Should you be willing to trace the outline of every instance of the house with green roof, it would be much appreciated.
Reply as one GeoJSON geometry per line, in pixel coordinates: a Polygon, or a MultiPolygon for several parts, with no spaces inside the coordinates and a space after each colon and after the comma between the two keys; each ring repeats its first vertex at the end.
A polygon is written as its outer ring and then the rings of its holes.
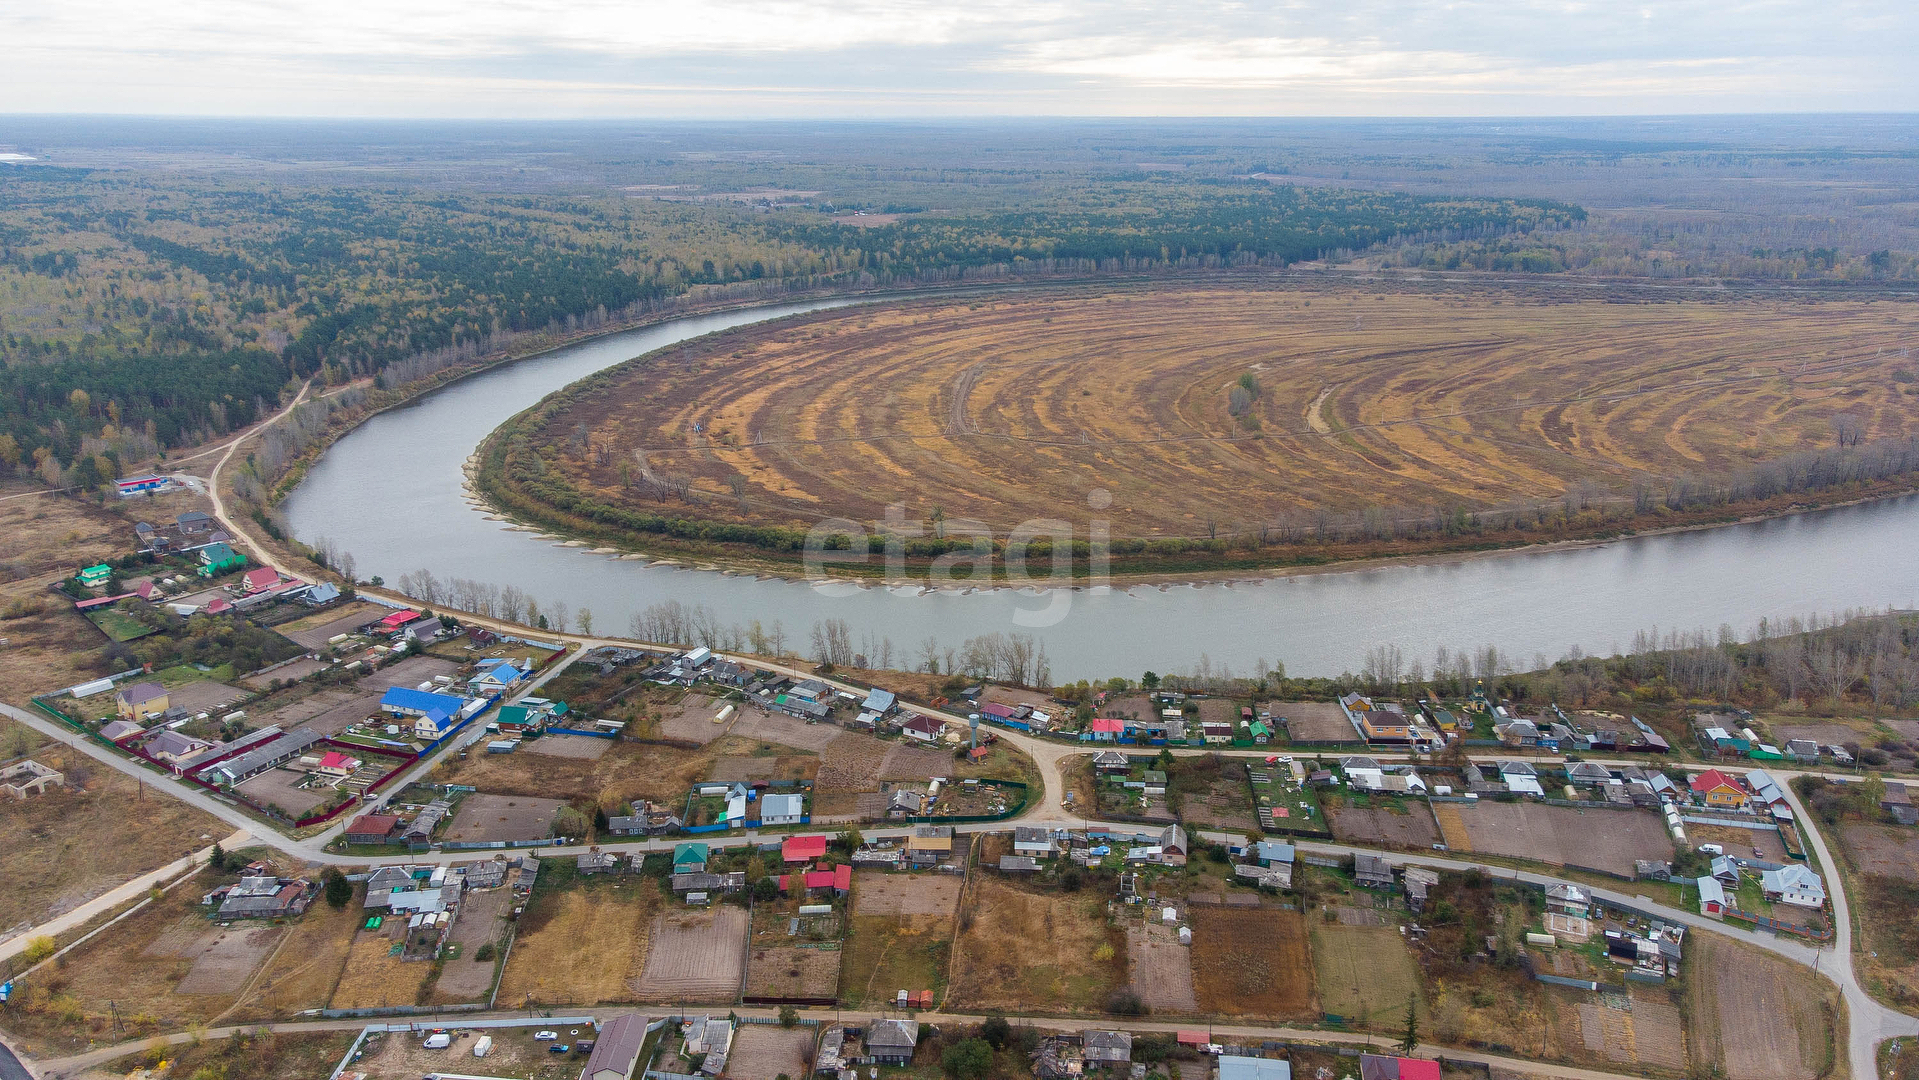
{"type": "Polygon", "coordinates": [[[709,850],[705,843],[687,842],[675,845],[672,872],[676,874],[685,873],[705,873],[709,850]]]}
{"type": "Polygon", "coordinates": [[[112,575],[112,568],[107,564],[103,563],[80,570],[77,575],[81,584],[88,587],[92,587],[105,584],[112,575]]]}
{"type": "Polygon", "coordinates": [[[244,567],[246,561],[244,556],[238,554],[227,544],[222,541],[207,545],[199,550],[201,565],[197,572],[200,576],[209,578],[244,567]]]}

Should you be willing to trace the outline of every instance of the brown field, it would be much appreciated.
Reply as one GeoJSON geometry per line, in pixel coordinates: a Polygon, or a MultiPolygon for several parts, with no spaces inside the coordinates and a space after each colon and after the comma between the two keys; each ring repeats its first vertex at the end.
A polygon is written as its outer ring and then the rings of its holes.
{"type": "Polygon", "coordinates": [[[1124,933],[1107,925],[1103,896],[1033,893],[993,878],[978,878],[971,886],[972,894],[961,917],[947,1002],[955,1008],[976,1010],[1022,1008],[1086,1011],[1102,1009],[1112,991],[1126,984],[1124,933]],[[1103,950],[1111,959],[1096,959],[1103,950]]]}
{"type": "Polygon", "coordinates": [[[833,998],[837,996],[842,959],[838,949],[821,949],[782,945],[761,946],[757,944],[748,951],[745,994],[755,997],[792,998],[833,998]]]}
{"type": "Polygon", "coordinates": [[[352,631],[365,623],[375,621],[387,614],[387,609],[360,600],[341,607],[335,607],[277,626],[276,631],[310,650],[323,649],[332,637],[352,631]]]}
{"type": "Polygon", "coordinates": [[[859,870],[854,875],[853,908],[855,914],[863,916],[949,916],[955,911],[962,891],[962,881],[954,875],[896,873],[874,870],[859,870]]]}
{"type": "Polygon", "coordinates": [[[858,732],[842,732],[823,749],[818,777],[818,789],[825,792],[867,791],[875,789],[885,760],[891,749],[891,745],[870,735],[858,732]]]}
{"type": "Polygon", "coordinates": [[[383,931],[362,931],[354,937],[345,966],[328,1007],[338,1009],[416,1005],[433,965],[425,961],[407,961],[388,953],[396,940],[383,931]]]}
{"type": "Polygon", "coordinates": [[[897,990],[939,990],[945,984],[955,933],[956,919],[951,915],[856,914],[851,918],[848,936],[842,943],[839,991],[843,1004],[878,1004],[895,1000],[897,990]]]}
{"type": "Polygon", "coordinates": [[[1193,983],[1200,1011],[1210,1014],[1288,1019],[1316,1018],[1313,967],[1304,919],[1299,913],[1278,909],[1196,905],[1190,909],[1194,930],[1192,952],[1193,983]]]}
{"type": "Polygon", "coordinates": [[[461,800],[442,838],[451,841],[520,841],[544,839],[551,835],[550,825],[557,811],[566,805],[562,800],[474,793],[461,800]]]}
{"type": "MultiPolygon", "coordinates": [[[[261,1037],[250,1031],[245,1039],[213,1039],[170,1046],[165,1054],[170,1076],[272,1077],[276,1080],[327,1080],[358,1034],[358,1030],[311,1033],[273,1033],[261,1037]]],[[[151,1065],[148,1051],[143,1050],[83,1075],[125,1077],[151,1065]]]]}
{"type": "Polygon", "coordinates": [[[243,700],[250,696],[248,692],[211,680],[197,680],[174,688],[169,693],[169,704],[188,713],[219,710],[243,700]]]}
{"type": "Polygon", "coordinates": [[[688,693],[675,704],[667,706],[662,710],[659,730],[662,737],[705,745],[725,734],[730,726],[737,721],[738,710],[724,723],[714,723],[714,717],[724,708],[716,699],[700,694],[688,693]]]}
{"type": "Polygon", "coordinates": [[[1510,803],[1482,801],[1472,804],[1456,804],[1473,852],[1533,860],[1554,865],[1572,864],[1631,877],[1635,859],[1670,859],[1673,845],[1657,813],[1639,810],[1583,810],[1525,802],[1510,803]]]}
{"type": "Polygon", "coordinates": [[[1696,848],[1703,843],[1719,843],[1729,855],[1745,858],[1755,857],[1782,864],[1792,861],[1786,851],[1783,838],[1776,830],[1761,831],[1727,826],[1700,825],[1688,821],[1685,828],[1690,842],[1696,848]],[[1760,854],[1754,856],[1755,848],[1760,854]]]}
{"type": "Polygon", "coordinates": [[[786,1029],[768,1025],[741,1025],[727,1060],[726,1076],[739,1080],[775,1080],[779,1076],[804,1076],[807,1072],[806,1059],[812,1048],[816,1030],[806,1027],[786,1029]]]}
{"type": "Polygon", "coordinates": [[[639,977],[647,962],[651,935],[662,900],[650,882],[601,880],[583,881],[566,890],[542,891],[521,918],[496,1000],[503,1006],[518,1007],[525,1002],[586,1005],[634,1000],[639,977]]]}
{"type": "Polygon", "coordinates": [[[1316,916],[1312,921],[1312,961],[1321,1008],[1328,1014],[1342,1016],[1358,1025],[1384,1027],[1402,1024],[1407,1000],[1423,998],[1418,968],[1401,934],[1392,926],[1352,926],[1342,922],[1326,923],[1316,916]]]}
{"type": "Polygon", "coordinates": [[[818,753],[842,734],[842,729],[831,723],[808,723],[780,713],[771,712],[757,708],[748,708],[738,712],[730,734],[818,753]]]}
{"type": "Polygon", "coordinates": [[[709,910],[674,909],[656,917],[652,930],[652,944],[636,989],[642,1000],[731,1002],[739,996],[747,954],[747,914],[739,907],[723,904],[709,910]]]}
{"type": "Polygon", "coordinates": [[[1558,1056],[1603,1067],[1612,1064],[1648,1066],[1679,1074],[1686,1070],[1687,1057],[1681,1010],[1672,1001],[1670,991],[1633,989],[1629,996],[1577,993],[1551,995],[1557,1014],[1552,1025],[1558,1056]]]}
{"type": "Polygon", "coordinates": [[[1199,1010],[1194,987],[1194,948],[1179,943],[1174,928],[1146,921],[1129,924],[1127,928],[1127,949],[1131,988],[1153,1013],[1171,1012],[1191,1015],[1199,1010]]]}
{"type": "Polygon", "coordinates": [[[945,752],[900,743],[888,751],[880,767],[880,779],[885,780],[926,780],[936,776],[950,776],[954,774],[956,762],[952,751],[945,752]]]}
{"type": "Polygon", "coordinates": [[[1326,806],[1326,816],[1335,836],[1344,842],[1368,845],[1379,845],[1427,851],[1441,839],[1431,813],[1423,800],[1400,800],[1393,808],[1360,809],[1351,807],[1326,806]]]}
{"type": "Polygon", "coordinates": [[[1888,877],[1919,885],[1919,829],[1891,826],[1852,823],[1840,829],[1844,845],[1858,873],[1888,877]]]}
{"type": "Polygon", "coordinates": [[[614,740],[582,735],[548,734],[542,737],[523,744],[521,752],[557,757],[590,760],[599,759],[613,744],[614,740]]]}
{"type": "Polygon", "coordinates": [[[728,749],[725,742],[697,750],[616,740],[598,759],[583,759],[531,754],[475,754],[465,761],[447,760],[431,774],[433,782],[467,784],[494,795],[565,800],[596,800],[607,806],[646,799],[676,804],[683,801],[691,784],[706,777],[714,757],[728,749]]]}
{"type": "Polygon", "coordinates": [[[1809,969],[1710,933],[1689,938],[1686,959],[1689,972],[1687,1000],[1695,1066],[1742,1080],[1815,1080],[1832,1070],[1837,1046],[1843,1045],[1844,1032],[1834,1032],[1831,988],[1809,969]]]}
{"type": "Polygon", "coordinates": [[[543,422],[552,444],[583,422],[606,457],[566,459],[565,470],[599,498],[649,511],[648,476],[688,476],[712,518],[806,526],[828,515],[878,521],[891,503],[1001,529],[1078,504],[1096,487],[1112,492],[1111,518],[1139,536],[1203,536],[1207,521],[1265,524],[1318,507],[1485,505],[1558,495],[1583,483],[1619,496],[1637,475],[1723,472],[1810,446],[1832,446],[1831,417],[1846,410],[1863,418],[1872,437],[1906,434],[1919,423],[1891,379],[1919,313],[1883,303],[1757,301],[1717,304],[1613,304],[1492,294],[1314,293],[1247,287],[1176,287],[1142,290],[1083,289],[822,313],[677,347],[591,381],[543,422]],[[1247,372],[1263,387],[1242,420],[1229,414],[1229,389],[1247,372]]]}
{"type": "Polygon", "coordinates": [[[365,920],[358,902],[337,910],[320,901],[288,927],[286,940],[264,969],[258,973],[234,1015],[233,1019],[264,1019],[290,1016],[305,1009],[326,1008],[341,976],[358,927],[365,920]]]}
{"type": "Polygon", "coordinates": [[[1260,703],[1259,709],[1284,719],[1287,732],[1293,742],[1351,743],[1359,741],[1356,731],[1337,703],[1323,702],[1273,702],[1260,703]]]}
{"type": "Polygon", "coordinates": [[[142,798],[139,782],[63,747],[40,752],[35,759],[67,771],[70,783],[83,772],[85,785],[22,802],[6,801],[0,811],[0,866],[6,867],[6,886],[0,889],[0,933],[23,923],[38,923],[69,910],[110,889],[229,835],[233,828],[173,798],[147,788],[142,798]],[[138,820],[139,829],[126,828],[126,822],[138,820]]]}
{"type": "Polygon", "coordinates": [[[510,888],[501,887],[483,890],[469,890],[463,894],[458,917],[449,936],[449,945],[458,950],[456,955],[447,955],[433,989],[432,1004],[446,1004],[484,1000],[491,989],[497,964],[495,959],[480,960],[477,955],[485,944],[503,945],[507,918],[513,906],[514,894],[510,888]]]}

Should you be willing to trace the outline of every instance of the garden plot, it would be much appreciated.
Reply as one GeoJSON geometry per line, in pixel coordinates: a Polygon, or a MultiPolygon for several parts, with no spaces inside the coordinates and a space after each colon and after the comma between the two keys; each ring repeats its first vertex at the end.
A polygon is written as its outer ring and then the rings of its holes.
{"type": "Polygon", "coordinates": [[[956,910],[962,889],[962,880],[955,875],[894,873],[872,870],[859,870],[854,875],[853,906],[856,915],[951,915],[956,910]]]}
{"type": "Polygon", "coordinates": [[[331,666],[330,661],[306,658],[301,658],[284,664],[265,674],[242,680],[243,685],[254,691],[266,691],[275,682],[286,684],[300,681],[331,666]]]}
{"type": "Polygon", "coordinates": [[[1189,910],[1193,921],[1192,980],[1199,1008],[1209,1014],[1279,1018],[1316,1018],[1313,969],[1304,920],[1298,912],[1266,907],[1255,908],[1196,905],[1189,910]]]}
{"type": "Polygon", "coordinates": [[[178,994],[228,997],[238,994],[247,984],[252,974],[267,957],[284,934],[284,928],[254,923],[237,923],[229,928],[216,931],[198,950],[191,967],[174,989],[178,994]]]}
{"type": "Polygon", "coordinates": [[[1194,989],[1193,947],[1180,944],[1174,927],[1144,921],[1129,924],[1127,928],[1127,948],[1129,965],[1130,987],[1139,997],[1141,1002],[1154,1012],[1196,1013],[1199,1009],[1194,989]]]}
{"type": "Polygon", "coordinates": [[[812,1027],[784,1028],[762,1024],[747,1024],[740,1027],[727,1060],[726,1076],[735,1080],[775,1080],[782,1076],[804,1076],[808,1074],[808,1060],[816,1033],[812,1027]]]}
{"type": "Polygon", "coordinates": [[[1561,1029],[1577,1033],[1579,1047],[1565,1047],[1574,1058],[1580,1057],[1579,1050],[1610,1063],[1655,1067],[1678,1073],[1686,1069],[1686,1052],[1681,1010],[1669,1001],[1656,999],[1666,994],[1644,994],[1636,991],[1630,994],[1579,995],[1582,1000],[1559,1000],[1561,1012],[1573,1014],[1561,1029]]]}
{"type": "Polygon", "coordinates": [[[824,792],[855,792],[876,790],[885,760],[893,746],[872,736],[857,732],[839,732],[821,751],[817,790],[824,792]]]}
{"type": "Polygon", "coordinates": [[[1871,824],[1847,824],[1841,830],[1844,844],[1862,874],[1883,876],[1911,883],[1919,883],[1919,829],[1871,824]]]}
{"type": "Polygon", "coordinates": [[[1391,807],[1358,808],[1347,805],[1326,805],[1325,814],[1334,835],[1344,842],[1368,846],[1385,846],[1417,850],[1428,850],[1441,839],[1432,814],[1423,800],[1395,800],[1391,807]]]}
{"type": "Polygon", "coordinates": [[[880,766],[879,780],[925,780],[932,777],[952,775],[957,760],[951,751],[941,751],[900,743],[890,748],[880,766]]]}
{"type": "Polygon", "coordinates": [[[483,946],[496,943],[501,936],[505,918],[513,905],[512,889],[500,888],[465,891],[449,937],[448,958],[443,961],[441,974],[434,986],[434,1003],[470,1002],[484,998],[491,988],[496,964],[492,955],[482,957],[483,946]]]}
{"type": "Polygon", "coordinates": [[[1124,933],[1107,925],[1104,899],[1096,896],[1030,892],[1014,884],[992,878],[978,878],[955,946],[948,1003],[963,1010],[1014,1009],[1085,1011],[1104,1009],[1114,991],[1126,986],[1124,933]]]}
{"type": "Polygon", "coordinates": [[[844,732],[835,724],[825,722],[809,723],[786,715],[755,708],[742,710],[733,726],[733,734],[819,753],[844,732]]]}
{"type": "MultiPolygon", "coordinates": [[[[367,1008],[417,1005],[433,965],[429,962],[404,960],[399,954],[400,939],[383,928],[379,930],[361,930],[352,942],[343,972],[331,998],[330,1007],[337,1009],[367,1008]]],[[[396,920],[400,931],[404,930],[404,920],[396,920]]]]}
{"type": "Polygon", "coordinates": [[[353,632],[363,625],[381,618],[387,609],[368,603],[357,603],[322,616],[312,616],[275,628],[284,636],[310,650],[324,650],[331,638],[340,634],[353,632]]]}
{"type": "Polygon", "coordinates": [[[197,680],[169,689],[169,706],[190,714],[220,710],[244,700],[250,696],[249,692],[212,680],[197,680]]]}
{"type": "Polygon", "coordinates": [[[1687,1002],[1694,1042],[1694,1064],[1703,1070],[1741,1080],[1808,1080],[1827,1075],[1837,1049],[1830,989],[1811,969],[1708,933],[1688,936],[1686,963],[1689,967],[1687,1002]]]}
{"type": "Polygon", "coordinates": [[[1474,852],[1533,860],[1554,865],[1570,864],[1632,878],[1635,860],[1670,860],[1674,846],[1658,814],[1639,810],[1584,810],[1526,802],[1509,803],[1484,800],[1470,804],[1454,804],[1474,852]]]}
{"type": "Polygon", "coordinates": [[[330,801],[336,792],[331,780],[323,780],[308,772],[286,768],[276,768],[268,770],[237,785],[236,790],[259,805],[277,808],[296,820],[330,801]]]}
{"type": "Polygon", "coordinates": [[[589,1005],[633,1000],[651,945],[651,935],[662,900],[652,881],[601,877],[574,881],[569,888],[548,887],[543,875],[542,886],[519,922],[496,1000],[519,1008],[524,1003],[589,1005]]]}
{"type": "Polygon", "coordinates": [[[1294,744],[1309,743],[1355,743],[1361,741],[1352,723],[1337,703],[1319,702],[1286,702],[1270,701],[1259,704],[1259,711],[1266,712],[1284,720],[1283,727],[1294,744]]]}
{"type": "Polygon", "coordinates": [[[650,935],[652,943],[637,990],[643,1001],[735,1001],[742,985],[747,947],[747,916],[744,910],[728,904],[707,911],[674,911],[657,916],[650,935]]]}
{"type": "Polygon", "coordinates": [[[349,689],[327,688],[267,713],[249,717],[254,723],[276,725],[287,731],[303,725],[328,736],[336,735],[348,728],[380,713],[379,703],[381,694],[349,689]]]}
{"type": "Polygon", "coordinates": [[[442,840],[463,842],[525,841],[546,839],[551,836],[551,823],[556,813],[566,804],[562,800],[472,793],[461,800],[442,840]]]}
{"type": "Polygon", "coordinates": [[[1395,926],[1354,926],[1342,919],[1327,924],[1315,916],[1311,933],[1313,967],[1321,1008],[1327,1014],[1343,1017],[1357,1026],[1387,1027],[1403,1021],[1406,1002],[1421,997],[1420,973],[1405,941],[1395,926]]]}

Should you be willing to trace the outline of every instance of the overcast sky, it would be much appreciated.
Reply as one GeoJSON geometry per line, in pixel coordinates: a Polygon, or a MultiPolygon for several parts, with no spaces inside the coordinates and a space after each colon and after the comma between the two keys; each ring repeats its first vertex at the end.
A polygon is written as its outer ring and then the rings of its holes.
{"type": "Polygon", "coordinates": [[[1911,0],[1559,0],[1280,0],[1270,3],[1164,0],[1112,5],[1075,0],[331,0],[0,0],[0,111],[440,117],[648,116],[707,117],[1014,115],[1460,115],[1919,110],[1919,4],[1911,0]]]}

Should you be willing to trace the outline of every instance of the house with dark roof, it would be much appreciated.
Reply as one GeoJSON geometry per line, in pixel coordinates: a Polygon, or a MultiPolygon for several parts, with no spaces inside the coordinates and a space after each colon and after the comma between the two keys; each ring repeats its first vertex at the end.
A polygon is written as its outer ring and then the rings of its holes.
{"type": "Polygon", "coordinates": [[[1361,1054],[1360,1059],[1360,1080],[1441,1080],[1442,1072],[1439,1062],[1430,1060],[1369,1054],[1361,1054]]]}
{"type": "Polygon", "coordinates": [[[939,721],[923,715],[916,715],[901,725],[902,734],[910,738],[923,742],[937,742],[943,734],[945,726],[939,721]]]}
{"type": "Polygon", "coordinates": [[[154,681],[142,681],[127,686],[117,692],[114,699],[117,712],[123,720],[140,721],[163,715],[169,707],[169,693],[163,685],[154,681]]]}
{"type": "Polygon", "coordinates": [[[887,1065],[902,1065],[910,1063],[918,1042],[919,1024],[914,1020],[881,1019],[873,1021],[867,1027],[865,1042],[867,1056],[877,1063],[887,1065]]]}
{"type": "Polygon", "coordinates": [[[1083,1030],[1081,1036],[1082,1058],[1088,1067],[1126,1065],[1131,1063],[1133,1037],[1130,1032],[1092,1029],[1083,1030]]]}
{"type": "Polygon", "coordinates": [[[602,1024],[595,1035],[593,1048],[580,1075],[582,1080],[631,1080],[639,1063],[639,1055],[647,1037],[647,1016],[627,1012],[602,1024]]]}
{"type": "Polygon", "coordinates": [[[1355,856],[1354,877],[1356,884],[1362,887],[1392,889],[1394,882],[1391,866],[1385,859],[1374,855],[1360,854],[1355,856]]]}
{"type": "Polygon", "coordinates": [[[178,529],[183,535],[191,536],[211,531],[214,524],[212,517],[203,511],[190,510],[176,516],[175,522],[178,529]]]}

